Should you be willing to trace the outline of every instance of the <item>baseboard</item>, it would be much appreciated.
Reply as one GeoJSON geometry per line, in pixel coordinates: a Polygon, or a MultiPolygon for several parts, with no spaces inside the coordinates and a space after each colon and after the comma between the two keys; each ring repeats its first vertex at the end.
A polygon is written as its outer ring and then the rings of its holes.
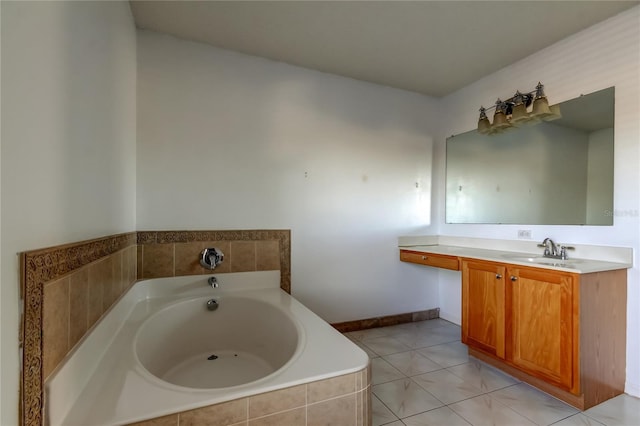
{"type": "Polygon", "coordinates": [[[394,325],[413,322],[439,318],[440,308],[434,308],[428,310],[399,314],[343,322],[330,324],[341,333],[367,329],[394,325]]]}

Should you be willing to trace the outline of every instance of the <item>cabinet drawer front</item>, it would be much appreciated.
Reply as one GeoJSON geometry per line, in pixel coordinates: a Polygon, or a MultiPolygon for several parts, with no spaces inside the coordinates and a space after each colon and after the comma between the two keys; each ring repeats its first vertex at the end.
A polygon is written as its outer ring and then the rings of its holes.
{"type": "Polygon", "coordinates": [[[406,262],[414,263],[429,266],[453,270],[459,270],[459,261],[457,257],[444,255],[421,252],[406,250],[400,250],[400,260],[406,262]]]}

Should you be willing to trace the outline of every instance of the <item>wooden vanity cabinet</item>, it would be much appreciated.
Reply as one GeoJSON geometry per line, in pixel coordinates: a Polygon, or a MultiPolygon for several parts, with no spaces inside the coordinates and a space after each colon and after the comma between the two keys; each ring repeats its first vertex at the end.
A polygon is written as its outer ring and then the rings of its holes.
{"type": "Polygon", "coordinates": [[[461,262],[462,278],[462,341],[468,345],[471,354],[581,409],[588,408],[623,392],[625,379],[626,323],[626,269],[585,274],[577,274],[560,271],[462,258],[461,262]]]}

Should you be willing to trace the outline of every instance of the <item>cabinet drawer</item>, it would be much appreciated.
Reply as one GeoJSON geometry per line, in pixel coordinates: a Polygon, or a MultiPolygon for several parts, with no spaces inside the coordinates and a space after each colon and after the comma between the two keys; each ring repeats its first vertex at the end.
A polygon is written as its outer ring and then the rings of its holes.
{"type": "Polygon", "coordinates": [[[400,260],[406,262],[414,263],[429,266],[453,270],[459,270],[459,261],[458,257],[438,254],[429,253],[407,250],[400,250],[400,260]]]}

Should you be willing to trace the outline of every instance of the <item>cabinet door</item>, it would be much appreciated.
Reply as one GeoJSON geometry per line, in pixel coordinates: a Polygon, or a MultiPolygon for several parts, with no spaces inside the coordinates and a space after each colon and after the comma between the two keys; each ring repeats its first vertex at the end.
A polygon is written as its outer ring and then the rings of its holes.
{"type": "Polygon", "coordinates": [[[463,260],[462,265],[462,341],[466,344],[490,354],[501,358],[505,358],[505,266],[490,262],[463,260]]]}
{"type": "Polygon", "coordinates": [[[574,391],[574,377],[577,378],[578,310],[577,277],[556,271],[550,272],[538,269],[522,268],[508,268],[509,280],[507,292],[511,307],[511,326],[509,331],[511,343],[508,352],[508,360],[521,369],[532,375],[542,378],[570,391],[574,391]]]}

